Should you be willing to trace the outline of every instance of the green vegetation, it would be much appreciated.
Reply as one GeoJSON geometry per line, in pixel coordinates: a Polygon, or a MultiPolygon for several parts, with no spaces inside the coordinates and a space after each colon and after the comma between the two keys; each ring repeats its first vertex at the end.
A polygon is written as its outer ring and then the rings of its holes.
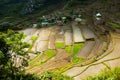
{"type": "Polygon", "coordinates": [[[40,52],[38,55],[31,60],[30,59],[29,64],[34,64],[32,63],[36,62],[41,56],[40,52]]]}
{"type": "Polygon", "coordinates": [[[115,68],[111,70],[104,69],[106,70],[104,70],[99,74],[94,76],[90,76],[83,80],[120,80],[120,68],[115,68]]]}
{"type": "Polygon", "coordinates": [[[32,53],[34,51],[31,50],[34,45],[34,44],[38,37],[34,35],[34,36],[31,37],[32,43],[30,46],[29,50],[27,51],[30,52],[32,53]]]}
{"type": "Polygon", "coordinates": [[[53,58],[51,57],[55,56],[56,52],[55,50],[48,50],[44,52],[45,56],[46,54],[48,58],[53,58]]]}
{"type": "Polygon", "coordinates": [[[28,70],[36,66],[39,66],[43,64],[48,60],[54,56],[55,56],[56,52],[55,50],[46,50],[46,51],[37,55],[36,57],[29,61],[29,64],[30,68],[26,70],[28,70]]]}
{"type": "Polygon", "coordinates": [[[73,63],[83,62],[85,60],[83,58],[73,57],[72,60],[73,63]]]}
{"type": "Polygon", "coordinates": [[[66,45],[65,50],[67,53],[71,53],[72,51],[73,46],[67,46],[66,45]]]}
{"type": "Polygon", "coordinates": [[[108,24],[116,28],[120,28],[120,24],[118,24],[114,22],[108,22],[108,24]]]}
{"type": "Polygon", "coordinates": [[[73,51],[72,55],[73,57],[77,55],[78,51],[84,46],[84,43],[75,43],[73,47],[73,51]]]}
{"type": "Polygon", "coordinates": [[[67,70],[73,67],[73,64],[69,64],[66,66],[62,67],[55,71],[55,72],[62,73],[67,70]]]}
{"type": "Polygon", "coordinates": [[[76,57],[76,56],[78,52],[85,44],[83,43],[76,43],[72,46],[69,46],[65,47],[65,51],[69,53],[73,53],[71,54],[72,58],[71,62],[74,63],[76,63],[81,62],[85,59],[81,58],[76,57]]]}
{"type": "Polygon", "coordinates": [[[64,48],[65,46],[66,45],[62,42],[56,42],[55,45],[57,48],[64,48]]]}
{"type": "Polygon", "coordinates": [[[27,76],[30,76],[24,73],[24,67],[27,66],[28,66],[28,61],[27,63],[28,57],[28,50],[27,52],[26,48],[29,48],[29,44],[25,42],[22,42],[22,39],[26,38],[25,37],[23,33],[17,33],[11,30],[8,30],[6,33],[0,32],[0,76],[1,80],[19,80],[21,77],[21,75],[24,79],[26,76],[26,79],[27,80],[28,80],[27,77],[28,78],[27,76]],[[17,60],[15,59],[21,59],[22,62],[21,63],[19,62],[22,65],[16,65],[16,63],[19,63],[15,61],[17,60]]]}
{"type": "Polygon", "coordinates": [[[75,80],[73,78],[63,75],[60,73],[55,73],[47,71],[47,72],[44,73],[40,78],[40,80],[75,80]]]}
{"type": "Polygon", "coordinates": [[[35,41],[35,39],[36,41],[38,37],[34,35],[34,36],[31,37],[31,40],[35,41]]]}

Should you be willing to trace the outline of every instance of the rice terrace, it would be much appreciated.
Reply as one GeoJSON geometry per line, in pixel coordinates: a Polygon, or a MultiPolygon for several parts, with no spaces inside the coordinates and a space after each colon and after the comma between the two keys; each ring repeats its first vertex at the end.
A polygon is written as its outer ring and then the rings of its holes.
{"type": "Polygon", "coordinates": [[[120,11],[119,13],[120,7],[120,0],[105,0],[107,1],[101,0],[102,1],[96,0],[56,0],[57,1],[51,0],[28,0],[26,1],[22,0],[16,1],[18,0],[9,0],[5,2],[0,2],[1,6],[6,10],[8,9],[9,11],[0,12],[1,17],[0,18],[0,80],[120,80],[120,11]],[[20,6],[25,5],[23,8],[20,6]],[[20,9],[17,11],[18,7],[20,9]],[[7,6],[11,7],[10,9],[7,6]],[[19,11],[23,11],[23,13],[19,11]],[[12,12],[9,14],[7,13],[12,12]]]}

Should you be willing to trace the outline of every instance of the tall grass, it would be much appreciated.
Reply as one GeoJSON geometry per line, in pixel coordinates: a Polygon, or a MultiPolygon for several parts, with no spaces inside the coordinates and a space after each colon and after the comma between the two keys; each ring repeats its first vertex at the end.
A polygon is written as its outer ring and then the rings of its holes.
{"type": "Polygon", "coordinates": [[[40,80],[74,80],[74,79],[68,76],[64,75],[63,75],[60,73],[53,72],[55,73],[48,71],[44,73],[40,76],[40,80]]]}
{"type": "Polygon", "coordinates": [[[99,74],[94,76],[90,76],[83,80],[120,80],[120,67],[118,68],[119,67],[112,69],[113,70],[109,70],[107,69],[108,70],[104,70],[99,74]]]}

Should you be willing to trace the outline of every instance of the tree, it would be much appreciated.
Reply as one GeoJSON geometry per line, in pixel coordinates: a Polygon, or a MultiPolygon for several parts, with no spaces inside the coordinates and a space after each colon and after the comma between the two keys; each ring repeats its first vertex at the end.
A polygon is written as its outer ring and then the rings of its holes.
{"type": "Polygon", "coordinates": [[[27,66],[28,52],[29,51],[27,51],[30,45],[28,43],[24,42],[22,42],[22,39],[26,38],[24,37],[26,36],[22,33],[18,33],[11,30],[8,30],[6,33],[0,32],[0,79],[7,80],[13,80],[13,79],[15,80],[15,76],[17,76],[17,75],[22,73],[23,71],[24,73],[24,66],[27,66]]]}
{"type": "MultiPolygon", "coordinates": [[[[73,79],[67,76],[62,75],[59,73],[47,72],[42,75],[39,77],[33,74],[25,74],[24,67],[27,66],[28,53],[30,45],[28,43],[24,42],[21,41],[25,38],[25,35],[22,33],[18,33],[11,30],[7,30],[9,31],[2,33],[4,32],[0,32],[0,80],[54,80],[52,79],[57,80],[73,80],[73,79]],[[18,61],[20,62],[17,62],[18,61]],[[19,63],[21,64],[18,64],[19,63]]],[[[33,40],[33,41],[37,39],[36,35],[35,37],[34,35],[31,40],[33,40]]]]}

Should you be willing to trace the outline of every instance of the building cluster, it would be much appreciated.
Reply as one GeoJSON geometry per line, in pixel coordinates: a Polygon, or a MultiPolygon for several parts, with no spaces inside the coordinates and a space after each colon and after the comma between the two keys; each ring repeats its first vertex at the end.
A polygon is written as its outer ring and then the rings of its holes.
{"type": "Polygon", "coordinates": [[[74,21],[78,22],[79,24],[82,20],[82,16],[81,15],[76,13],[77,14],[65,15],[60,14],[62,15],[52,15],[42,16],[40,19],[40,24],[42,27],[55,24],[61,26],[62,26],[69,22],[74,21]]]}

